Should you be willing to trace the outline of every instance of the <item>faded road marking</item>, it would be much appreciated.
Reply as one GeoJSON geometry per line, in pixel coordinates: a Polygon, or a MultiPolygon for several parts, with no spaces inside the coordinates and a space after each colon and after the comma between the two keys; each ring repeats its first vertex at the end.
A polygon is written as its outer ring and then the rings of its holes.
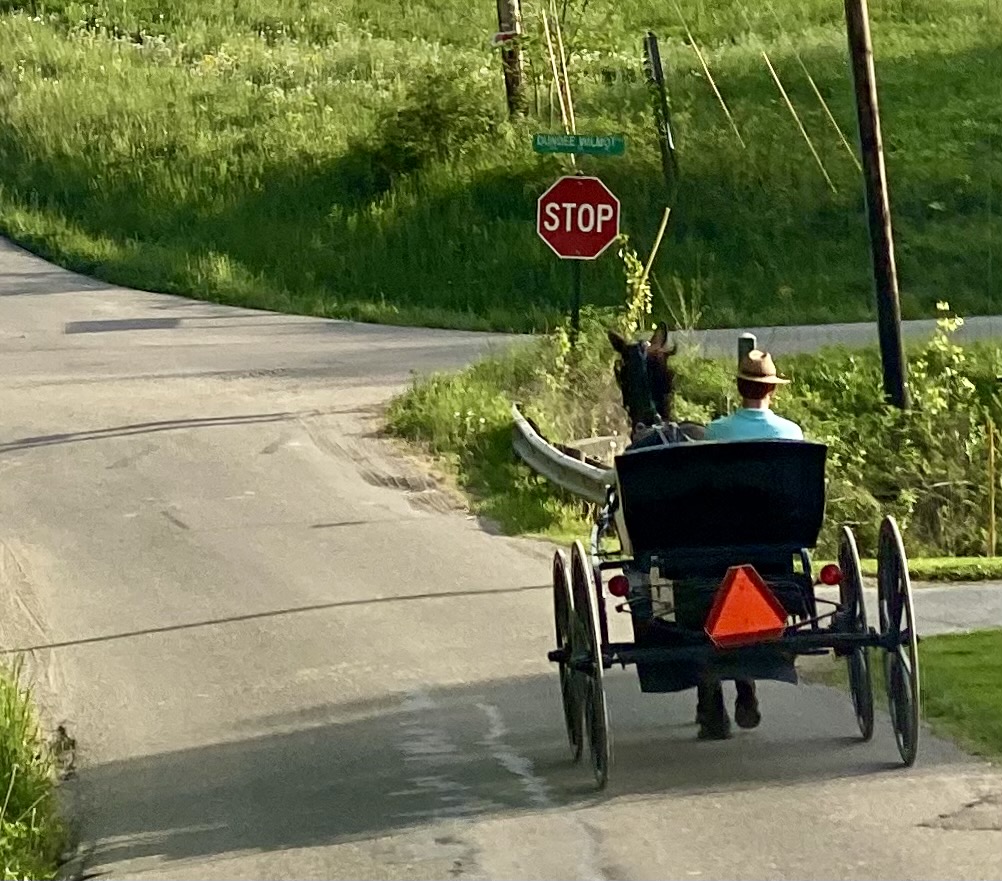
{"type": "Polygon", "coordinates": [[[494,705],[478,704],[478,708],[488,717],[488,733],[483,743],[490,748],[493,757],[503,767],[518,778],[530,800],[536,807],[551,808],[555,805],[549,793],[549,788],[543,779],[535,775],[532,762],[519,754],[503,740],[508,732],[499,709],[494,705]]]}

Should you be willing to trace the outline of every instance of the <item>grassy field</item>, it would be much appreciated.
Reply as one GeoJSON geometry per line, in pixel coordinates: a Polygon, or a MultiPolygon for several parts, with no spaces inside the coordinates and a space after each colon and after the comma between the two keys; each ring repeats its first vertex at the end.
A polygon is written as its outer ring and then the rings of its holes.
{"type": "Polygon", "coordinates": [[[55,791],[54,754],[40,736],[30,697],[19,685],[17,671],[2,669],[0,673],[0,857],[4,879],[48,879],[56,877],[58,860],[66,840],[64,826],[60,817],[55,791]]]}
{"type": "MultiPolygon", "coordinates": [[[[498,60],[486,44],[497,23],[489,0],[225,0],[0,0],[0,228],[16,240],[67,265],[121,283],[256,306],[380,321],[519,330],[548,328],[566,306],[569,272],[534,235],[534,199],[567,165],[531,152],[531,132],[556,129],[537,28],[540,0],[524,0],[539,116],[513,127],[506,122],[498,60]]],[[[704,53],[747,147],[742,148],[714,96],[671,2],[569,0],[566,28],[579,131],[626,133],[630,148],[623,159],[585,159],[583,168],[601,173],[623,202],[624,231],[646,252],[659,222],[665,197],[639,58],[643,32],[651,27],[661,36],[683,177],[668,243],[660,252],[655,293],[662,311],[684,307],[704,326],[865,319],[872,316],[870,270],[859,176],[800,68],[799,54],[853,145],[856,131],[840,3],[834,0],[753,4],[680,0],[681,13],[704,53]],[[761,54],[768,50],[838,192],[830,190],[775,87],[761,54]]],[[[1002,285],[996,255],[1002,236],[998,193],[1002,172],[1002,4],[997,0],[875,0],[871,4],[905,316],[929,315],[940,297],[965,314],[998,311],[1002,285]]],[[[611,252],[585,272],[585,297],[599,306],[614,304],[622,270],[611,252]]]]}

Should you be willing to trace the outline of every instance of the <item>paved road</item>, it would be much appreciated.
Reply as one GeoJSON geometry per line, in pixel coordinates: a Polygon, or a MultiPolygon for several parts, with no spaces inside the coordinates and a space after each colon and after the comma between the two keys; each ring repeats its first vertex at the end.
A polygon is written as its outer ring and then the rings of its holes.
{"type": "MultiPolygon", "coordinates": [[[[746,328],[741,329],[755,334],[759,344],[778,356],[788,352],[813,352],[828,346],[841,346],[856,348],[878,345],[876,322],[809,326],[746,328]]],[[[959,343],[1002,339],[1002,316],[976,316],[966,318],[954,337],[959,343]]],[[[691,333],[690,339],[701,346],[708,354],[730,354],[736,351],[736,330],[710,330],[691,333]]],[[[917,342],[929,339],[936,329],[936,320],[908,320],[902,323],[902,335],[906,342],[917,342]]]]}
{"type": "Polygon", "coordinates": [[[541,545],[491,536],[375,435],[377,406],[416,370],[462,364],[490,345],[485,336],[363,326],[255,313],[118,289],[81,279],[0,243],[0,354],[5,381],[0,392],[1,644],[35,648],[30,657],[46,706],[78,739],[80,770],[76,783],[90,870],[121,878],[886,878],[998,878],[1002,873],[1002,775],[941,742],[927,739],[918,768],[900,771],[886,719],[871,745],[853,743],[854,721],[845,696],[817,686],[764,688],[764,724],[723,744],[695,741],[692,696],[642,697],[629,671],[608,677],[617,757],[609,790],[596,798],[587,771],[568,767],[554,675],[543,659],[550,644],[549,551],[541,545]]]}

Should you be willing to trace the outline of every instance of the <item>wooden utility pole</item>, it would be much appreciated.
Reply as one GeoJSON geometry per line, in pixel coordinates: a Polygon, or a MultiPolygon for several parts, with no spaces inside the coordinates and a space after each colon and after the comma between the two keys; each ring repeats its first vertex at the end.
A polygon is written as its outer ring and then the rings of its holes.
{"type": "Polygon", "coordinates": [[[673,207],[678,186],[679,170],[672,130],[671,119],[658,40],[655,34],[649,30],[644,40],[644,66],[649,88],[653,97],[655,124],[661,155],[663,175],[668,193],[669,204],[673,207]]]}
{"type": "Polygon", "coordinates": [[[501,54],[507,101],[510,117],[524,114],[526,107],[525,100],[524,59],[522,49],[519,41],[522,34],[520,0],[497,0],[498,22],[499,37],[503,40],[501,44],[501,54]],[[513,38],[503,39],[508,35],[514,35],[513,38]]]}
{"type": "Polygon", "coordinates": [[[902,336],[898,285],[894,253],[890,207],[880,126],[875,73],[867,4],[866,0],[844,0],[849,48],[854,80],[861,154],[865,187],[874,276],[877,296],[878,328],[883,367],[885,396],[895,406],[905,410],[909,406],[902,336]]]}

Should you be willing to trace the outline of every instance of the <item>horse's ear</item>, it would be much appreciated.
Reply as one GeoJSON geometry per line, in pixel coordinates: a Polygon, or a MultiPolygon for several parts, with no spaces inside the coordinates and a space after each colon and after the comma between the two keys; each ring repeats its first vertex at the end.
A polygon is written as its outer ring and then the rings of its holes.
{"type": "Polygon", "coordinates": [[[611,329],[608,332],[608,338],[612,346],[620,355],[625,356],[628,348],[628,345],[626,341],[619,333],[611,329]]]}
{"type": "Polygon", "coordinates": [[[676,351],[676,345],[668,346],[668,325],[664,322],[660,322],[656,327],[650,343],[651,348],[657,351],[662,352],[669,356],[674,355],[676,351]]]}

